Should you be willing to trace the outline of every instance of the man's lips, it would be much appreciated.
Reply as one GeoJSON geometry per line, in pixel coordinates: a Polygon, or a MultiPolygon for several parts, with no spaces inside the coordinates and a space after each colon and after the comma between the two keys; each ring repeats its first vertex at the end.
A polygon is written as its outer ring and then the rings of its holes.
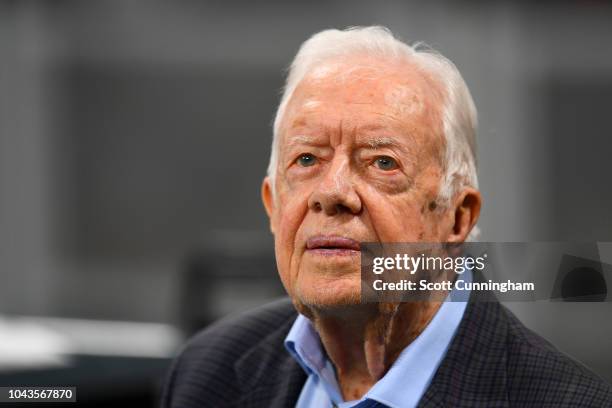
{"type": "Polygon", "coordinates": [[[309,238],[306,242],[306,249],[311,251],[335,253],[349,253],[360,250],[360,243],[350,238],[339,236],[324,236],[320,235],[309,238]]]}

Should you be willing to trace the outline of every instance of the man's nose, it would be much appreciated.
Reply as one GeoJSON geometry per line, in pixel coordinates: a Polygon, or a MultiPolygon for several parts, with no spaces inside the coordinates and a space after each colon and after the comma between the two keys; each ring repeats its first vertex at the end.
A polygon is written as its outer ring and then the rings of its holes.
{"type": "Polygon", "coordinates": [[[354,188],[353,181],[348,159],[345,160],[334,160],[311,195],[308,204],[310,209],[316,212],[322,211],[327,215],[333,216],[337,214],[346,213],[357,214],[361,212],[362,206],[361,199],[354,188]]]}

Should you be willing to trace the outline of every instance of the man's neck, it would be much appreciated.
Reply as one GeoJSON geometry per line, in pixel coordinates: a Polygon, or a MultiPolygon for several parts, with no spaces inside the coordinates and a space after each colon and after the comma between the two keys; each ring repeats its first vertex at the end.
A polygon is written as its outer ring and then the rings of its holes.
{"type": "Polygon", "coordinates": [[[350,306],[330,311],[325,309],[311,310],[309,314],[320,337],[324,348],[336,369],[336,373],[341,392],[345,400],[359,399],[379,380],[384,376],[403,349],[411,343],[425,328],[439,309],[441,302],[386,303],[350,306]]]}

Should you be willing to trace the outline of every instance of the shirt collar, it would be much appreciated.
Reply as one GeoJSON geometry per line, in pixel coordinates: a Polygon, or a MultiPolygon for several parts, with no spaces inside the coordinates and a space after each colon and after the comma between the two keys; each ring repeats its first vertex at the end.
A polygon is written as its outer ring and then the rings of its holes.
{"type": "MultiPolygon", "coordinates": [[[[463,317],[470,292],[453,290],[423,332],[402,351],[387,373],[361,398],[375,400],[392,408],[409,407],[416,406],[429,385],[448,348],[463,317]]],[[[285,346],[289,352],[308,374],[318,376],[333,402],[342,406],[342,399],[333,366],[325,354],[318,335],[309,319],[299,314],[285,340],[285,346]]],[[[460,279],[471,283],[472,275],[469,269],[460,279]]]]}
{"type": "Polygon", "coordinates": [[[284,342],[285,347],[292,356],[298,362],[308,375],[315,375],[319,377],[323,386],[333,402],[337,404],[343,401],[336,378],[334,368],[331,362],[327,357],[321,344],[319,335],[314,328],[310,320],[300,314],[297,318],[290,330],[284,342]]]}

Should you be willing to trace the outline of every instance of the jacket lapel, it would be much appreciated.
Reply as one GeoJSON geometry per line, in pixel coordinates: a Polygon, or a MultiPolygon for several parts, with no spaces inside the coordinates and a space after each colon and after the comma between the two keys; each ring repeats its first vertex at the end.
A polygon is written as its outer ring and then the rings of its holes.
{"type": "Polygon", "coordinates": [[[242,390],[242,397],[238,405],[245,408],[250,407],[257,408],[261,407],[278,408],[293,407],[296,403],[302,388],[306,380],[306,375],[303,370],[284,348],[284,340],[297,315],[293,314],[287,321],[251,349],[236,362],[234,368],[242,390]]]}
{"type": "Polygon", "coordinates": [[[437,371],[430,385],[420,402],[418,407],[508,407],[506,373],[507,351],[506,343],[507,327],[507,314],[496,300],[481,300],[469,302],[463,319],[443,361],[437,371]]]}

